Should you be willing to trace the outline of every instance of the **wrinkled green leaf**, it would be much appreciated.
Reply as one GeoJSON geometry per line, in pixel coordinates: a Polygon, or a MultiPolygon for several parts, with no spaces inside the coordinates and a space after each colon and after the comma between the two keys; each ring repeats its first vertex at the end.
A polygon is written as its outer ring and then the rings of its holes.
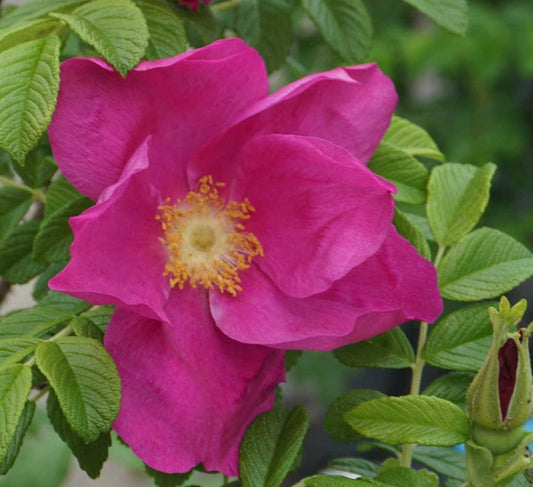
{"type": "Polygon", "coordinates": [[[3,462],[8,454],[13,441],[16,435],[20,419],[23,413],[28,395],[31,389],[32,381],[31,368],[24,365],[18,364],[7,367],[0,368],[0,430],[2,433],[0,436],[0,462],[3,462]]]}
{"type": "Polygon", "coordinates": [[[369,164],[370,169],[392,183],[397,187],[397,192],[394,196],[396,201],[416,205],[425,203],[426,197],[426,189],[428,178],[428,172],[424,165],[412,156],[407,153],[392,146],[382,144],[376,150],[369,164]]]}
{"type": "Polygon", "coordinates": [[[76,335],[84,337],[92,338],[99,341],[99,342],[103,342],[104,333],[102,331],[98,326],[89,319],[83,316],[74,317],[70,323],[76,335]]]}
{"type": "Polygon", "coordinates": [[[63,323],[67,322],[72,318],[72,314],[60,309],[48,306],[38,305],[34,307],[13,312],[3,317],[0,322],[0,337],[5,340],[26,337],[36,337],[41,336],[54,329],[63,323]]]}
{"type": "Polygon", "coordinates": [[[47,184],[57,169],[57,165],[52,156],[42,156],[39,154],[39,150],[33,150],[26,158],[24,166],[14,165],[14,169],[21,178],[25,184],[33,188],[40,188],[47,184]]]}
{"type": "Polygon", "coordinates": [[[153,480],[154,484],[158,487],[175,487],[183,485],[190,477],[192,472],[173,474],[169,474],[155,470],[146,465],[145,469],[147,473],[153,480]]]}
{"type": "Polygon", "coordinates": [[[456,243],[476,225],[484,211],[488,202],[492,177],[496,169],[496,165],[489,163],[479,167],[470,165],[449,163],[434,168],[429,179],[427,210],[428,220],[433,234],[439,244],[447,246],[456,243]]]}
{"type": "Polygon", "coordinates": [[[309,420],[307,412],[300,406],[290,411],[276,410],[266,412],[257,417],[248,429],[241,444],[239,464],[241,479],[244,487],[279,487],[289,471],[299,452],[308,426],[309,420]]]}
{"type": "Polygon", "coordinates": [[[464,442],[468,437],[468,421],[464,412],[456,405],[448,401],[436,397],[424,396],[404,396],[402,397],[386,397],[366,402],[359,405],[345,415],[346,421],[358,432],[363,435],[388,444],[396,444],[413,443],[434,446],[449,446],[464,442]]]}
{"type": "Polygon", "coordinates": [[[91,45],[107,59],[123,77],[142,59],[148,45],[149,34],[145,19],[138,7],[129,0],[94,0],[77,8],[71,13],[55,13],[51,15],[64,21],[86,42],[91,45]]]}
{"type": "Polygon", "coordinates": [[[334,351],[335,357],[343,364],[352,367],[365,367],[392,368],[396,369],[409,367],[414,363],[415,359],[414,353],[408,339],[400,328],[396,327],[387,332],[362,342],[357,343],[340,348],[334,351]]]}
{"type": "Polygon", "coordinates": [[[3,81],[0,85],[0,145],[10,152],[17,161],[22,164],[27,153],[33,148],[48,125],[55,107],[59,84],[59,56],[60,40],[55,36],[48,37],[24,43],[4,51],[0,52],[0,65],[3,81]]]}
{"type": "Polygon", "coordinates": [[[109,431],[112,423],[118,414],[120,402],[120,383],[116,367],[108,353],[98,341],[89,338],[77,337],[64,337],[51,342],[43,342],[37,348],[35,355],[39,369],[46,376],[58,399],[62,410],[70,426],[85,442],[92,442],[97,440],[101,433],[109,431]]]}
{"type": "Polygon", "coordinates": [[[59,24],[58,20],[42,19],[19,22],[5,29],[0,29],[0,51],[8,49],[22,43],[43,37],[49,34],[57,28],[59,24]]]}
{"type": "Polygon", "coordinates": [[[68,11],[83,3],[85,3],[89,0],[33,0],[19,7],[7,17],[3,17],[0,22],[0,28],[4,28],[23,21],[28,21],[42,17],[46,17],[47,14],[51,12],[68,11]]]}
{"type": "Polygon", "coordinates": [[[466,467],[466,463],[464,454],[454,449],[441,447],[421,446],[417,446],[413,451],[413,457],[415,461],[428,467],[437,473],[453,479],[464,481],[466,467]]]}
{"type": "Polygon", "coordinates": [[[328,465],[328,469],[357,474],[369,478],[375,477],[378,473],[380,468],[379,465],[369,460],[361,458],[351,458],[348,457],[344,458],[340,458],[330,461],[328,465]]]}
{"type": "Polygon", "coordinates": [[[80,299],[61,293],[62,292],[50,291],[44,298],[39,301],[39,305],[51,307],[62,310],[68,313],[75,314],[82,313],[90,309],[92,305],[80,299]]]}
{"type": "Polygon", "coordinates": [[[473,373],[463,372],[452,372],[436,379],[428,386],[424,389],[423,394],[442,398],[454,403],[463,409],[465,409],[466,403],[466,396],[467,390],[473,379],[474,375],[473,373]]]}
{"type": "Polygon", "coordinates": [[[437,476],[426,471],[417,471],[409,468],[401,467],[396,467],[394,468],[389,468],[382,470],[375,480],[390,486],[399,487],[438,487],[439,481],[437,476]]]}
{"type": "Polygon", "coordinates": [[[522,282],[533,275],[533,256],[529,250],[511,237],[497,230],[486,228],[482,228],[473,232],[451,249],[438,266],[439,286],[442,296],[448,299],[459,301],[471,301],[494,298],[509,291],[522,282]]]}
{"type": "Polygon", "coordinates": [[[436,144],[427,132],[422,128],[407,120],[397,116],[393,116],[391,123],[381,143],[402,151],[412,156],[421,156],[441,161],[445,160],[444,156],[438,148],[436,144]]]}
{"type": "Polygon", "coordinates": [[[22,360],[34,351],[40,341],[39,339],[32,337],[4,338],[0,334],[0,367],[12,365],[22,360]]]}
{"type": "Polygon", "coordinates": [[[365,59],[370,47],[372,35],[372,26],[371,19],[362,0],[302,0],[303,7],[315,23],[329,46],[340,55],[343,60],[349,63],[357,63],[365,59]]]}
{"type": "Polygon", "coordinates": [[[395,208],[395,213],[393,223],[398,231],[398,233],[408,240],[417,250],[421,256],[429,260],[431,259],[431,252],[427,240],[419,229],[406,215],[397,208],[395,208]]]}
{"type": "Polygon", "coordinates": [[[492,338],[492,327],[488,313],[488,306],[493,303],[481,303],[462,308],[446,316],[435,325],[431,327],[431,331],[422,353],[424,360],[435,366],[451,370],[478,371],[486,358],[492,338]]]}

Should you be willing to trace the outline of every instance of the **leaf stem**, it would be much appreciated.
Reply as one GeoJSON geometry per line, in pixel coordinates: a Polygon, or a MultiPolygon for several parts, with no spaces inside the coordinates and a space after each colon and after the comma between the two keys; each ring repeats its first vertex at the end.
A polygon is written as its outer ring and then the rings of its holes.
{"type": "Polygon", "coordinates": [[[220,12],[232,9],[237,7],[242,1],[243,0],[227,0],[215,5],[214,5],[210,8],[214,11],[220,12]]]}
{"type": "MultiPolygon", "coordinates": [[[[428,322],[421,322],[420,325],[415,362],[412,368],[412,376],[410,390],[410,395],[419,395],[421,386],[423,370],[424,370],[425,362],[422,357],[422,351],[426,342],[428,333],[428,322]]],[[[412,462],[412,457],[415,444],[404,444],[402,450],[400,457],[400,464],[404,467],[410,467],[412,462]]],[[[446,250],[446,246],[440,245],[436,253],[434,264],[436,268],[441,261],[446,250]]]]}
{"type": "Polygon", "coordinates": [[[48,393],[49,389],[49,385],[46,385],[43,389],[38,392],[33,398],[29,399],[30,401],[35,402],[36,402],[47,393],[48,393]]]}
{"type": "MultiPolygon", "coordinates": [[[[73,330],[72,326],[71,325],[67,325],[66,327],[62,329],[54,335],[46,340],[48,342],[52,342],[58,339],[59,338],[72,334],[73,330]]],[[[25,365],[29,366],[33,366],[35,363],[35,355],[32,356],[32,357],[25,362],[25,365]]]]}
{"type": "Polygon", "coordinates": [[[0,184],[4,185],[4,186],[17,188],[31,193],[35,199],[43,203],[45,202],[46,198],[44,193],[40,189],[36,188],[32,188],[30,187],[12,180],[12,179],[2,176],[0,176],[0,184]]]}

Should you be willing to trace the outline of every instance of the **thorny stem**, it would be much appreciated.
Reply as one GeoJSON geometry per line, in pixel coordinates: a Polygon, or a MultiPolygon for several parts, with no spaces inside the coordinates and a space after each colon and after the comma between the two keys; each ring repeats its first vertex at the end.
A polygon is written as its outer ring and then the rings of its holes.
{"type": "Polygon", "coordinates": [[[35,189],[25,185],[12,180],[12,179],[0,176],[0,183],[5,186],[17,188],[31,193],[35,199],[43,203],[44,203],[46,198],[44,193],[39,189],[35,189]]]}
{"type": "Polygon", "coordinates": [[[220,12],[232,9],[237,7],[242,1],[243,0],[226,0],[226,1],[216,4],[211,7],[211,9],[215,11],[220,12]]]}
{"type": "MultiPolygon", "coordinates": [[[[419,395],[423,371],[425,364],[425,362],[422,357],[422,351],[426,342],[428,331],[428,322],[421,322],[420,327],[415,362],[412,367],[412,375],[410,391],[410,395],[419,395]]],[[[409,467],[411,466],[414,444],[404,444],[402,450],[400,457],[400,464],[404,467],[409,467]]],[[[437,267],[441,261],[447,247],[440,245],[437,252],[434,263],[435,267],[437,267]]]]}

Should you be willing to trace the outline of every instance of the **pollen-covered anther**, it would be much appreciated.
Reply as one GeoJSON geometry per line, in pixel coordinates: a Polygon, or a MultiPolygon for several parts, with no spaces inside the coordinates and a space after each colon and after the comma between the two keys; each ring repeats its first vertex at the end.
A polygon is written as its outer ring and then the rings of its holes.
{"type": "Polygon", "coordinates": [[[227,292],[233,296],[242,290],[239,272],[249,268],[254,257],[264,256],[263,248],[254,234],[245,231],[245,226],[242,222],[249,219],[255,210],[247,198],[240,202],[231,201],[226,203],[219,191],[226,184],[214,181],[211,175],[199,179],[197,191],[190,191],[184,199],[173,204],[167,199],[159,208],[160,213],[155,217],[160,221],[164,234],[160,241],[166,246],[168,255],[164,275],[169,276],[170,286],[183,289],[187,281],[194,288],[199,286],[209,289],[217,288],[222,292],[227,292]]]}

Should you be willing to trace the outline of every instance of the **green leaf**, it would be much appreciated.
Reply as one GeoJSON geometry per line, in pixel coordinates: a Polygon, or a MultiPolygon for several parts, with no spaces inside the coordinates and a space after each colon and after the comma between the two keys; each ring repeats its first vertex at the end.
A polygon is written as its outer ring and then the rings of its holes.
{"type": "Polygon", "coordinates": [[[192,471],[185,473],[170,474],[158,471],[152,468],[145,464],[145,469],[147,474],[153,479],[154,484],[158,487],[176,487],[182,485],[190,478],[192,471]]]}
{"type": "Polygon", "coordinates": [[[482,228],[473,232],[451,249],[438,266],[439,285],[443,298],[459,301],[471,301],[494,298],[512,289],[533,275],[533,256],[529,250],[511,237],[497,230],[486,228],[482,228]]]}
{"type": "Polygon", "coordinates": [[[456,450],[449,448],[425,446],[417,446],[413,451],[413,457],[415,461],[428,467],[437,473],[450,478],[464,481],[466,467],[466,463],[464,454],[456,450]]]}
{"type": "Polygon", "coordinates": [[[491,303],[482,303],[465,307],[447,315],[431,328],[431,332],[422,352],[424,360],[434,366],[446,369],[477,372],[483,363],[490,347],[493,332],[487,309],[491,303]]]}
{"type": "Polygon", "coordinates": [[[286,372],[288,372],[297,364],[303,353],[302,350],[289,350],[285,352],[285,368],[286,372]]]}
{"type": "Polygon", "coordinates": [[[0,368],[0,430],[2,433],[0,436],[0,461],[4,461],[9,452],[13,440],[16,435],[20,419],[23,413],[28,395],[31,389],[32,379],[31,368],[24,365],[17,364],[9,367],[0,368]]]}
{"type": "Polygon", "coordinates": [[[65,312],[72,314],[78,314],[86,311],[90,309],[92,305],[80,299],[55,291],[50,291],[44,298],[39,301],[39,305],[51,307],[62,310],[65,312]]]}
{"type": "Polygon", "coordinates": [[[195,47],[199,47],[210,43],[220,39],[223,35],[223,30],[222,26],[212,12],[210,8],[202,7],[202,6],[195,11],[192,11],[186,8],[179,9],[179,15],[186,20],[187,34],[188,41],[195,47]]]}
{"type": "Polygon", "coordinates": [[[36,307],[13,312],[3,317],[0,323],[0,337],[3,339],[10,339],[36,337],[41,336],[56,328],[61,324],[67,322],[72,318],[72,314],[59,309],[48,306],[38,305],[36,307]]]}
{"type": "Polygon", "coordinates": [[[280,67],[288,55],[292,41],[291,20],[291,12],[290,7],[285,0],[243,0],[239,5],[236,11],[235,28],[242,38],[259,51],[266,63],[268,72],[272,72],[280,67]]]}
{"type": "Polygon", "coordinates": [[[111,437],[109,432],[101,434],[95,441],[88,443],[84,442],[72,429],[68,423],[61,409],[56,396],[53,391],[50,391],[48,396],[47,405],[47,412],[51,423],[59,437],[67,444],[78,461],[80,468],[84,470],[90,478],[95,479],[99,477],[102,467],[108,456],[108,451],[111,444],[111,437]]]}
{"type": "Polygon", "coordinates": [[[145,17],[149,33],[149,41],[146,53],[146,57],[151,60],[171,57],[187,50],[187,40],[184,22],[172,9],[165,5],[154,0],[136,0],[136,4],[140,9],[145,17]]]}
{"type": "Polygon", "coordinates": [[[354,431],[345,420],[344,415],[358,405],[364,402],[385,396],[381,392],[373,390],[355,389],[343,395],[334,401],[328,410],[325,418],[324,425],[327,432],[335,439],[342,442],[350,443],[361,439],[361,435],[354,431]]]}
{"type": "Polygon", "coordinates": [[[33,197],[32,192],[14,187],[0,187],[0,241],[4,240],[15,228],[20,220],[27,212],[31,204],[33,197]]]}
{"type": "Polygon", "coordinates": [[[53,263],[62,262],[70,259],[70,253],[69,248],[73,238],[73,234],[69,222],[69,218],[78,215],[93,205],[92,201],[86,197],[80,196],[48,216],[44,218],[35,239],[33,250],[33,258],[36,262],[45,263],[53,263]]]}
{"type": "Polygon", "coordinates": [[[454,403],[464,410],[466,406],[466,396],[467,390],[474,377],[474,373],[462,372],[452,372],[442,376],[433,381],[429,386],[425,388],[422,394],[439,397],[454,403]]]}
{"type": "Polygon", "coordinates": [[[53,12],[68,10],[87,2],[89,0],[33,0],[19,7],[7,17],[3,17],[0,22],[0,28],[6,28],[14,24],[35,19],[46,16],[48,13],[53,12]]]}
{"type": "Polygon", "coordinates": [[[18,175],[21,177],[25,184],[33,188],[39,188],[45,186],[50,180],[53,175],[57,170],[57,165],[53,157],[49,156],[42,157],[38,150],[33,150],[26,158],[24,166],[14,165],[14,168],[18,175]]]}
{"type": "Polygon", "coordinates": [[[403,0],[407,3],[415,7],[432,19],[439,25],[454,33],[461,35],[465,34],[468,28],[468,8],[466,0],[403,0]]]}
{"type": "Polygon", "coordinates": [[[45,269],[46,265],[40,264],[33,261],[32,256],[32,251],[34,239],[39,229],[40,221],[25,221],[12,232],[7,239],[3,240],[0,244],[0,274],[6,281],[17,284],[22,284],[27,282],[45,269]]]}
{"type": "Polygon", "coordinates": [[[44,19],[38,19],[36,20],[24,21],[13,25],[4,29],[0,29],[0,51],[8,49],[22,43],[46,36],[59,26],[59,22],[56,20],[44,19]]]}
{"type": "Polygon", "coordinates": [[[349,63],[356,63],[365,59],[370,47],[372,35],[372,26],[370,17],[363,2],[359,0],[302,0],[303,7],[315,23],[329,46],[345,61],[349,63]]]}
{"type": "Polygon", "coordinates": [[[277,487],[281,484],[299,453],[309,422],[308,414],[303,408],[298,407],[289,411],[277,410],[269,411],[258,416],[248,429],[241,444],[239,465],[241,479],[244,487],[277,487]]]}
{"type": "Polygon", "coordinates": [[[108,305],[103,306],[98,306],[94,307],[90,310],[82,314],[81,316],[87,318],[94,324],[104,333],[105,332],[115,308],[114,306],[108,305]]]}
{"type": "Polygon", "coordinates": [[[392,183],[397,187],[397,192],[395,196],[395,201],[416,205],[425,203],[426,197],[426,188],[428,177],[428,172],[424,165],[412,156],[407,153],[392,146],[381,144],[375,152],[368,166],[372,171],[386,179],[392,183]]]}
{"type": "Polygon", "coordinates": [[[50,279],[56,275],[65,267],[68,262],[64,261],[65,262],[54,263],[49,265],[38,277],[35,283],[32,294],[33,298],[38,301],[44,298],[50,291],[48,284],[50,279]]]}
{"type": "Polygon", "coordinates": [[[372,461],[361,458],[348,458],[340,458],[330,461],[328,465],[328,469],[357,474],[365,477],[372,478],[378,474],[380,466],[372,461]]]}
{"type": "Polygon", "coordinates": [[[70,323],[76,335],[84,337],[92,338],[100,342],[104,342],[103,341],[104,334],[100,328],[89,319],[82,316],[74,317],[70,323]]]}
{"type": "Polygon", "coordinates": [[[374,479],[387,485],[397,487],[438,487],[439,483],[438,477],[434,474],[424,471],[418,471],[403,467],[396,467],[394,468],[388,468],[383,471],[374,479]]]}
{"type": "Polygon", "coordinates": [[[396,444],[413,443],[434,446],[449,446],[464,442],[468,437],[468,421],[464,412],[455,404],[439,398],[427,396],[405,396],[401,397],[386,397],[366,402],[359,405],[345,415],[346,421],[357,431],[363,435],[388,444],[396,444]]]}
{"type": "Polygon", "coordinates": [[[387,332],[364,341],[343,347],[334,351],[334,355],[341,363],[350,367],[366,367],[389,368],[397,369],[410,367],[414,363],[415,358],[413,350],[406,336],[400,328],[396,327],[387,332]]]}
{"type": "Polygon", "coordinates": [[[107,59],[123,77],[136,66],[143,56],[148,45],[149,34],[146,22],[140,10],[129,0],[94,0],[77,8],[70,14],[56,13],[51,15],[64,21],[86,42],[91,45],[107,59]]]}
{"type": "Polygon", "coordinates": [[[429,260],[431,259],[431,252],[427,240],[417,226],[402,212],[396,207],[395,211],[393,223],[399,234],[408,240],[417,250],[421,256],[429,260]]]}
{"type": "Polygon", "coordinates": [[[444,161],[445,157],[438,148],[436,144],[427,132],[422,128],[405,119],[401,118],[397,116],[393,116],[391,123],[381,143],[406,153],[412,156],[422,156],[440,161],[444,161]]]}
{"type": "Polygon", "coordinates": [[[448,246],[456,243],[472,229],[478,222],[485,209],[488,202],[492,177],[496,169],[494,164],[488,163],[481,167],[463,164],[448,163],[434,168],[429,179],[428,192],[427,212],[429,224],[437,242],[442,245],[448,246]]]}
{"type": "Polygon", "coordinates": [[[12,365],[22,360],[30,354],[33,353],[40,341],[39,339],[32,337],[23,337],[19,338],[0,338],[0,367],[12,365]]]}
{"type": "Polygon", "coordinates": [[[66,178],[62,175],[51,183],[46,193],[46,200],[44,214],[44,218],[47,219],[56,212],[82,196],[66,179],[66,178]]]}
{"type": "Polygon", "coordinates": [[[10,152],[17,161],[22,164],[26,155],[37,142],[49,123],[56,103],[59,85],[59,55],[60,41],[55,35],[24,43],[7,50],[0,52],[0,69],[2,73],[3,81],[0,85],[0,145],[10,152]]]}
{"type": "Polygon", "coordinates": [[[303,480],[304,485],[308,487],[366,487],[370,486],[379,487],[390,487],[385,484],[373,480],[359,479],[353,480],[345,477],[330,475],[316,475],[311,477],[310,477],[303,480]]]}
{"type": "Polygon", "coordinates": [[[404,214],[408,220],[410,220],[417,228],[427,240],[431,241],[435,241],[434,237],[431,231],[426,217],[411,213],[404,213],[404,214]]]}
{"type": "Polygon", "coordinates": [[[120,383],[115,364],[109,355],[100,343],[90,338],[74,337],[64,337],[51,342],[43,342],[38,346],[35,354],[37,365],[46,377],[57,396],[62,409],[69,424],[75,432],[87,443],[97,440],[100,434],[109,430],[119,411],[120,399],[120,383]]]}
{"type": "Polygon", "coordinates": [[[0,465],[0,475],[5,475],[10,470],[16,459],[20,450],[26,432],[32,421],[36,406],[34,402],[28,401],[25,406],[20,417],[17,427],[7,451],[0,465]]]}

